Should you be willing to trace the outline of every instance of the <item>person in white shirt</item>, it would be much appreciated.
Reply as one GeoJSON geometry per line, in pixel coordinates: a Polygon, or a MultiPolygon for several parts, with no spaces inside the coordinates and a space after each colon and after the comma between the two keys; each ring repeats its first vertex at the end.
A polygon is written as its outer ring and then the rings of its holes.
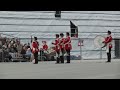
{"type": "Polygon", "coordinates": [[[27,46],[27,50],[25,56],[29,58],[30,62],[32,57],[33,56],[32,53],[30,46],[27,46]]]}

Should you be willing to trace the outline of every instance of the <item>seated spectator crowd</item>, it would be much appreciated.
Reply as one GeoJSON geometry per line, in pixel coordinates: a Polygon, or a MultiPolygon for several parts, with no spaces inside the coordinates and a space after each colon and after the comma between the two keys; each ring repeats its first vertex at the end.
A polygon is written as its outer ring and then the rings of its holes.
{"type": "Polygon", "coordinates": [[[2,52],[4,58],[2,59],[8,58],[10,62],[11,60],[12,62],[13,54],[19,54],[17,55],[21,54],[23,56],[23,60],[24,59],[31,61],[32,57],[33,56],[31,50],[29,42],[28,44],[23,44],[25,45],[21,44],[20,40],[13,38],[12,39],[4,37],[0,37],[0,52],[2,52]]]}

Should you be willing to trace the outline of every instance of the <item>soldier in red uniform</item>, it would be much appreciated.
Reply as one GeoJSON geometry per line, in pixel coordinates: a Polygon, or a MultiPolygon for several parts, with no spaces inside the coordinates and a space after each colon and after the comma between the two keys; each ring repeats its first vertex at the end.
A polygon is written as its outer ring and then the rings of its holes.
{"type": "Polygon", "coordinates": [[[43,55],[45,58],[44,60],[46,61],[49,60],[48,55],[46,54],[50,53],[48,51],[48,46],[46,41],[42,41],[42,44],[43,42],[42,48],[40,52],[41,57],[41,59],[43,55]]]}
{"type": "Polygon", "coordinates": [[[47,46],[46,41],[42,41],[43,45],[43,50],[47,51],[48,49],[48,44],[47,46]]]}
{"type": "Polygon", "coordinates": [[[56,64],[60,63],[60,53],[59,40],[59,34],[56,34],[56,38],[55,42],[51,43],[54,45],[55,45],[55,49],[57,57],[56,55],[57,58],[57,60],[56,64]]]}
{"type": "Polygon", "coordinates": [[[65,41],[64,42],[65,46],[65,50],[67,54],[67,63],[70,63],[70,52],[72,48],[70,34],[69,36],[69,32],[67,32],[66,35],[65,41]]]}
{"type": "Polygon", "coordinates": [[[38,64],[38,56],[39,48],[39,44],[37,40],[37,37],[34,37],[34,40],[32,44],[32,52],[34,55],[35,63],[33,64],[38,64]]]}
{"type": "Polygon", "coordinates": [[[65,41],[64,34],[62,33],[60,33],[60,38],[61,36],[60,40],[60,44],[59,42],[60,48],[60,59],[61,63],[64,63],[64,55],[65,51],[64,42],[65,41]]]}
{"type": "Polygon", "coordinates": [[[112,44],[112,40],[111,31],[108,31],[108,36],[104,39],[106,40],[102,42],[105,43],[107,55],[108,61],[106,62],[111,62],[111,54],[112,44]]]}

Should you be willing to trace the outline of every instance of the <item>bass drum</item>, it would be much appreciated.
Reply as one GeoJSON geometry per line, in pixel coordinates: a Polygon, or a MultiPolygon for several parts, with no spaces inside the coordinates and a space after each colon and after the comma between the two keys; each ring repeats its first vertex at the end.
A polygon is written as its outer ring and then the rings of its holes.
{"type": "Polygon", "coordinates": [[[95,47],[100,48],[104,47],[106,45],[102,42],[106,40],[105,39],[103,36],[99,35],[95,37],[94,42],[95,47]]]}
{"type": "Polygon", "coordinates": [[[50,54],[54,52],[55,52],[54,47],[50,47],[47,51],[48,54],[50,54]]]}

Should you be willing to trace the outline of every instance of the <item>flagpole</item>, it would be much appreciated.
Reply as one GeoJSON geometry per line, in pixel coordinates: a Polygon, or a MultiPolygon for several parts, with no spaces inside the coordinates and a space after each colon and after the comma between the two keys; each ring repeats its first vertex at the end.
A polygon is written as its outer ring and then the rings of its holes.
{"type": "Polygon", "coordinates": [[[32,35],[31,37],[31,43],[32,41],[32,35]]]}

